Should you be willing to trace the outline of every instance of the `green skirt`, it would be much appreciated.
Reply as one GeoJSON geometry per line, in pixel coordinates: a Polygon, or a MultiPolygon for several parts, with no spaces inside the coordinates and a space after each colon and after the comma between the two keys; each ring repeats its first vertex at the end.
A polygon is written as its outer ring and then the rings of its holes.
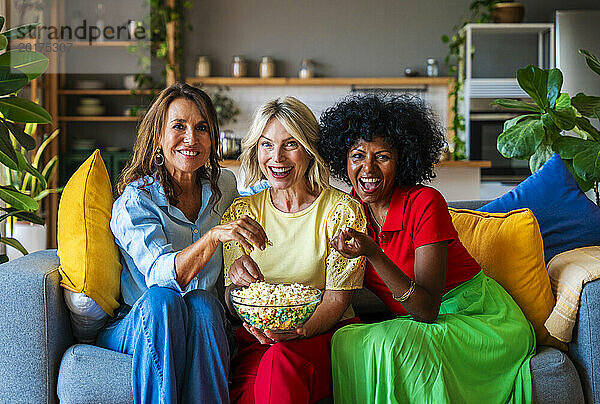
{"type": "Polygon", "coordinates": [[[530,360],[535,352],[535,337],[533,328],[515,302],[497,282],[481,273],[447,293],[443,297],[438,318],[431,324],[414,321],[408,315],[375,324],[354,324],[343,327],[334,334],[332,341],[332,363],[334,400],[336,404],[359,403],[530,403],[532,399],[530,360]]]}

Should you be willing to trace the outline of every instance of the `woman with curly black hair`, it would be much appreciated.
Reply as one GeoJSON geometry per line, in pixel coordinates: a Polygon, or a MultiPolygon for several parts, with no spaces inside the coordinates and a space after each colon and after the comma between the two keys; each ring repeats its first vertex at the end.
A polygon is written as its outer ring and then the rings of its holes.
{"type": "Polygon", "coordinates": [[[344,180],[352,186],[352,194],[362,201],[368,220],[366,234],[352,229],[341,230],[331,245],[347,258],[366,257],[367,263],[364,285],[379,296],[397,318],[379,323],[349,325],[337,331],[332,340],[332,361],[334,401],[338,403],[438,403],[453,402],[518,403],[531,401],[532,389],[529,360],[535,352],[534,330],[511,297],[498,283],[487,277],[459,240],[444,199],[437,190],[421,184],[435,177],[434,166],[445,143],[443,133],[432,113],[419,98],[411,97],[383,97],[368,95],[349,98],[326,110],[321,117],[322,130],[320,152],[328,162],[333,176],[344,180]]]}

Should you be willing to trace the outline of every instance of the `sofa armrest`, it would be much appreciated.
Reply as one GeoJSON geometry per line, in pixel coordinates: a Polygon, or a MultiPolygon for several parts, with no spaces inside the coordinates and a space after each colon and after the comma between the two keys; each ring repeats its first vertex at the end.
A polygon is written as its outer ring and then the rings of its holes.
{"type": "Polygon", "coordinates": [[[27,255],[0,265],[0,343],[2,350],[0,357],[0,402],[43,403],[57,403],[56,387],[61,356],[74,341],[70,326],[68,310],[64,301],[62,288],[60,286],[59,261],[55,250],[44,250],[27,255]]]}
{"type": "Polygon", "coordinates": [[[582,384],[584,395],[587,403],[600,403],[600,304],[600,279],[584,284],[580,300],[580,306],[576,323],[574,328],[572,341],[568,344],[569,348],[568,355],[572,360],[579,374],[582,384]]]}

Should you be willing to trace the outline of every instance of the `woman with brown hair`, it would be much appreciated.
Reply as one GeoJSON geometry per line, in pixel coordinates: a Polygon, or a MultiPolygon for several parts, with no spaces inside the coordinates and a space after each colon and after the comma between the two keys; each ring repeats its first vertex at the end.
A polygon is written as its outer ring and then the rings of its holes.
{"type": "Polygon", "coordinates": [[[122,257],[121,287],[123,302],[116,315],[100,333],[97,342],[99,346],[133,355],[133,371],[132,380],[134,403],[154,402],[169,403],[185,402],[228,403],[228,387],[229,351],[226,334],[224,310],[216,297],[215,284],[223,266],[221,242],[235,241],[249,248],[251,244],[262,250],[267,243],[266,234],[255,221],[245,216],[227,224],[219,225],[220,217],[237,195],[235,178],[232,173],[221,169],[217,152],[218,128],[216,114],[210,99],[203,91],[181,83],[176,83],[160,93],[141,122],[132,158],[123,173],[117,186],[118,197],[113,206],[111,228],[122,257]]]}

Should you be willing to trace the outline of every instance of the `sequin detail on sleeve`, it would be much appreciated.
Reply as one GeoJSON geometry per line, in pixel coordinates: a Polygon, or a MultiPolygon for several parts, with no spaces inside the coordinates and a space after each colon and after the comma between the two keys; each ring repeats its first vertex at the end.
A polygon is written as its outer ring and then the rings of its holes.
{"type": "MultiPolygon", "coordinates": [[[[334,248],[330,247],[328,256],[326,260],[327,267],[326,282],[326,289],[335,290],[347,290],[358,289],[362,288],[366,261],[365,257],[360,257],[353,259],[348,259],[344,257],[334,248]]],[[[349,227],[361,232],[364,232],[366,228],[366,218],[362,207],[358,201],[354,200],[351,196],[344,194],[340,199],[334,210],[329,214],[327,221],[327,226],[329,241],[335,237],[339,229],[349,227]]]]}
{"type": "MultiPolygon", "coordinates": [[[[228,276],[229,268],[233,262],[244,254],[248,254],[239,242],[230,241],[223,244],[224,279],[225,286],[232,284],[228,276]]],[[[242,198],[238,198],[233,201],[230,207],[226,210],[221,219],[221,224],[228,223],[237,219],[245,214],[254,219],[256,218],[251,214],[249,204],[242,198]]]]}

